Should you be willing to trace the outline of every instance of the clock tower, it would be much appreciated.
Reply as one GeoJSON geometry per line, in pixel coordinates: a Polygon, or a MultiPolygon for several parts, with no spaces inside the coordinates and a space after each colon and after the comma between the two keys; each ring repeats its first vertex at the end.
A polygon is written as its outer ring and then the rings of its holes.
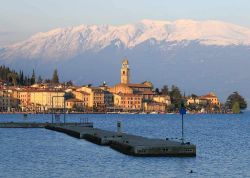
{"type": "Polygon", "coordinates": [[[121,74],[121,83],[124,84],[129,84],[130,82],[130,73],[129,64],[127,59],[125,59],[122,61],[121,74]]]}

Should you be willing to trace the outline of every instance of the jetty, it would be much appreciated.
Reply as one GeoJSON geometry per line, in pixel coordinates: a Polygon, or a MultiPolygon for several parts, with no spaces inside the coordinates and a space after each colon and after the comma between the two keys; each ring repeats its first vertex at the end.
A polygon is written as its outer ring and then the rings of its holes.
{"type": "Polygon", "coordinates": [[[159,139],[149,138],[123,133],[118,130],[117,132],[109,131],[91,127],[67,125],[68,126],[62,126],[48,125],[44,127],[47,129],[56,131],[64,133],[79,139],[84,139],[93,143],[100,145],[109,146],[113,149],[120,152],[128,155],[137,156],[178,156],[182,157],[186,156],[188,157],[192,157],[196,156],[196,146],[188,142],[184,143],[172,140],[166,139],[159,139]]]}
{"type": "Polygon", "coordinates": [[[113,149],[119,152],[123,153],[127,155],[147,157],[152,156],[171,156],[188,157],[192,157],[196,156],[196,146],[188,142],[182,142],[174,140],[168,139],[169,138],[163,139],[150,138],[129,134],[121,132],[121,122],[117,122],[117,131],[110,131],[97,128],[94,128],[92,122],[88,122],[88,119],[83,122],[77,123],[55,123],[23,122],[0,122],[0,128],[25,128],[23,129],[32,128],[45,128],[54,131],[61,132],[76,138],[80,139],[84,139],[98,145],[108,146],[113,149]]]}

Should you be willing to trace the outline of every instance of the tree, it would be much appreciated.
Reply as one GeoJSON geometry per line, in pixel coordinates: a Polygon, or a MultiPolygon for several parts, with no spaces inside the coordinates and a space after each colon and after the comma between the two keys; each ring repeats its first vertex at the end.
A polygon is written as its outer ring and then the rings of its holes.
{"type": "Polygon", "coordinates": [[[7,78],[8,78],[8,82],[11,83],[15,86],[16,86],[17,82],[17,76],[18,78],[17,74],[13,73],[8,73],[7,78]]]}
{"type": "Polygon", "coordinates": [[[169,90],[167,85],[164,85],[162,89],[161,90],[162,95],[169,95],[169,90]]]}
{"type": "Polygon", "coordinates": [[[171,91],[169,93],[171,100],[171,102],[175,107],[177,110],[179,107],[180,102],[181,104],[182,98],[182,97],[180,89],[176,86],[173,85],[171,88],[171,91]]]}
{"type": "Polygon", "coordinates": [[[156,88],[155,91],[157,95],[161,95],[160,94],[159,88],[156,88]]]}
{"type": "Polygon", "coordinates": [[[237,102],[238,102],[240,109],[243,110],[247,108],[247,103],[243,97],[236,91],[234,92],[230,95],[228,97],[225,106],[226,104],[226,108],[231,109],[233,109],[234,104],[237,102]]]}
{"type": "Polygon", "coordinates": [[[66,86],[73,86],[73,82],[71,80],[67,82],[66,81],[66,86]]]}
{"type": "Polygon", "coordinates": [[[35,84],[36,79],[35,74],[35,72],[33,68],[32,75],[30,81],[31,85],[35,84]]]}
{"type": "Polygon", "coordinates": [[[43,81],[42,77],[40,76],[39,75],[37,82],[39,84],[41,84],[43,81]]]}
{"type": "Polygon", "coordinates": [[[239,114],[240,112],[240,106],[238,102],[236,102],[233,104],[232,111],[234,114],[239,114]]]}
{"type": "Polygon", "coordinates": [[[196,99],[199,97],[195,94],[191,94],[191,98],[195,99],[194,100],[194,103],[196,103],[196,99]]]}
{"type": "Polygon", "coordinates": [[[52,79],[52,83],[56,84],[60,83],[59,82],[58,72],[56,68],[53,73],[52,79]]]}

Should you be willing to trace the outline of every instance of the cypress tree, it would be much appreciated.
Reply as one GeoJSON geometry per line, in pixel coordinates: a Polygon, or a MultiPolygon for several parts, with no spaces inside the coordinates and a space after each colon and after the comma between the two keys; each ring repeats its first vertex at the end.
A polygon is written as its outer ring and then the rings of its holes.
{"type": "Polygon", "coordinates": [[[54,84],[58,84],[59,82],[58,72],[56,68],[53,73],[52,80],[53,85],[54,84]]]}
{"type": "Polygon", "coordinates": [[[33,68],[32,75],[30,81],[31,85],[35,84],[36,77],[35,76],[35,72],[33,68]]]}

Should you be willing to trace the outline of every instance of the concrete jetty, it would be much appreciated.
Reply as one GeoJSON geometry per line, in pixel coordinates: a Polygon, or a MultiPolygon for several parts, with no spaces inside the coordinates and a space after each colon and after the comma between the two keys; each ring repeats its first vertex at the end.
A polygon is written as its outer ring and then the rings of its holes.
{"type": "Polygon", "coordinates": [[[44,128],[65,133],[71,136],[81,139],[85,139],[93,143],[100,145],[105,145],[109,146],[113,149],[125,154],[129,155],[138,156],[189,156],[191,157],[196,156],[196,146],[192,144],[188,143],[183,143],[176,141],[165,139],[167,140],[148,138],[129,134],[118,132],[114,132],[95,128],[76,125],[57,126],[55,125],[48,125],[44,128]]]}

